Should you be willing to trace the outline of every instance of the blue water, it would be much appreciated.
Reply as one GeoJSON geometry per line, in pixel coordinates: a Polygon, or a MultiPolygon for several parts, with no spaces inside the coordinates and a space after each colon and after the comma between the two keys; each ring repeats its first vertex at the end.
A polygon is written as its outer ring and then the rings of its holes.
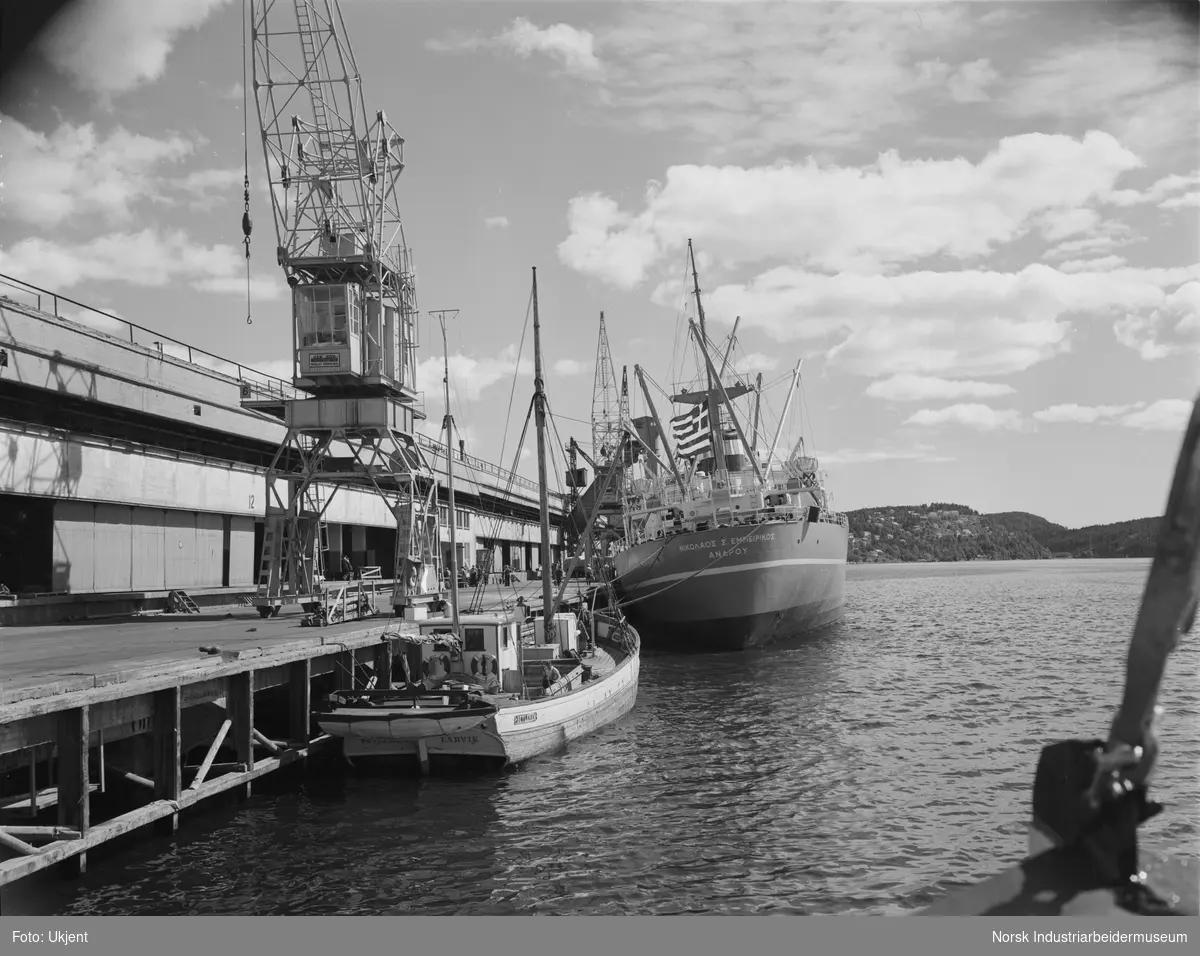
{"type": "MultiPolygon", "coordinates": [[[[1125,652],[1148,567],[1147,560],[854,566],[849,569],[847,619],[813,640],[734,655],[646,656],[638,705],[623,722],[499,778],[415,780],[330,774],[312,775],[300,790],[185,819],[176,838],[153,838],[107,859],[81,879],[20,884],[4,890],[4,913],[442,913],[469,912],[616,913],[899,912],[926,904],[953,886],[992,874],[1024,856],[1029,795],[1040,746],[1068,736],[1105,736],[1123,685],[1125,652]]],[[[1143,828],[1143,845],[1196,855],[1200,804],[1200,650],[1185,637],[1163,684],[1162,754],[1153,792],[1169,809],[1143,828]]]]}

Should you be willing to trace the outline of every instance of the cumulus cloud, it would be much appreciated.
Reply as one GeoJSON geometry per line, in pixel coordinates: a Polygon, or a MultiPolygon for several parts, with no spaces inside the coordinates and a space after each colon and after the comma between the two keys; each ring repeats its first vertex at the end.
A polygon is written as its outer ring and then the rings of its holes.
{"type": "Polygon", "coordinates": [[[635,221],[631,215],[622,212],[615,201],[598,193],[572,198],[568,212],[569,236],[557,247],[560,261],[579,272],[601,278],[625,290],[635,288],[643,280],[647,269],[659,256],[658,241],[635,221]]]}
{"type": "Polygon", "coordinates": [[[962,398],[986,398],[1013,394],[1015,390],[1012,386],[1002,383],[942,379],[933,377],[908,374],[901,374],[871,383],[866,390],[867,396],[896,401],[951,400],[962,398]]]}
{"type": "Polygon", "coordinates": [[[904,374],[954,378],[994,377],[1024,370],[1067,349],[1072,316],[1111,317],[1148,315],[1168,302],[1175,288],[1200,276],[1200,269],[1128,269],[1068,274],[1037,263],[1014,273],[965,270],[946,272],[921,271],[894,276],[822,275],[788,267],[773,268],[750,282],[720,285],[706,297],[706,312],[714,322],[741,314],[743,327],[760,327],[779,341],[801,341],[827,346],[830,366],[873,377],[904,374]]]}
{"type": "Polygon", "coordinates": [[[0,199],[5,218],[17,219],[44,227],[53,227],[73,217],[96,215],[120,224],[130,221],[136,203],[166,196],[162,181],[164,171],[193,153],[192,143],[178,136],[156,138],[136,134],[118,126],[106,135],[99,134],[93,124],[60,123],[54,131],[45,135],[10,117],[0,114],[0,178],[8,184],[0,199]]]}
{"type": "MultiPolygon", "coordinates": [[[[250,293],[252,302],[273,301],[281,300],[287,296],[287,286],[281,274],[278,278],[274,276],[252,275],[250,281],[250,293]]],[[[191,286],[199,291],[238,296],[244,298],[247,290],[244,276],[215,276],[192,281],[191,286]]]]}
{"type": "Polygon", "coordinates": [[[502,215],[485,218],[484,222],[485,226],[489,228],[506,228],[510,225],[508,218],[505,216],[502,215]]]}
{"type": "Polygon", "coordinates": [[[114,310],[106,307],[103,312],[92,309],[81,309],[69,306],[59,305],[57,315],[61,318],[69,320],[107,334],[120,336],[124,340],[128,340],[128,327],[122,317],[114,310]]]}
{"type": "Polygon", "coordinates": [[[538,52],[558,61],[567,72],[592,77],[601,73],[602,66],[594,51],[595,38],[591,32],[562,23],[540,28],[524,17],[517,17],[506,29],[492,37],[474,36],[428,40],[425,47],[436,52],[464,52],[484,49],[503,50],[526,60],[538,52]]]}
{"type": "Polygon", "coordinates": [[[1039,422],[1058,424],[1111,424],[1140,430],[1157,431],[1176,431],[1184,428],[1192,412],[1192,402],[1180,399],[1161,399],[1148,404],[1144,402],[1116,405],[1082,406],[1074,403],[1056,405],[1033,413],[1032,417],[1039,422]]]}
{"type": "MultiPolygon", "coordinates": [[[[517,360],[517,344],[507,346],[495,356],[477,357],[456,353],[449,356],[450,386],[452,404],[478,401],[482,393],[496,383],[511,380],[514,375],[529,376],[533,374],[533,363],[528,359],[517,360]]],[[[444,358],[435,354],[417,364],[416,381],[418,390],[441,395],[444,370],[444,358]]]]}
{"type": "Polygon", "coordinates": [[[1114,329],[1118,341],[1127,347],[1136,350],[1143,359],[1153,360],[1184,352],[1200,351],[1200,281],[1188,281],[1166,297],[1152,310],[1128,314],[1116,323],[1114,329]]]}
{"type": "Polygon", "coordinates": [[[919,12],[891,4],[829,3],[777,3],[768,8],[749,3],[697,3],[687,5],[686,16],[677,5],[653,3],[621,6],[622,15],[602,33],[606,82],[599,100],[602,109],[591,112],[598,120],[701,142],[720,154],[765,154],[800,145],[814,149],[838,149],[913,121],[932,103],[977,101],[991,82],[990,64],[977,60],[944,62],[940,59],[955,41],[969,38],[977,44],[994,32],[963,4],[925,4],[919,12]]]}
{"type": "Polygon", "coordinates": [[[753,352],[731,358],[731,363],[740,373],[748,375],[754,373],[771,371],[779,367],[780,362],[778,358],[757,352],[753,352]]]}
{"type": "Polygon", "coordinates": [[[634,287],[663,256],[681,250],[689,237],[720,262],[730,265],[784,256],[822,270],[872,272],[942,254],[962,261],[979,257],[1023,235],[1037,219],[1055,236],[1073,234],[1095,224],[1089,212],[1072,212],[1111,191],[1121,173],[1140,167],[1141,161],[1108,134],[1093,131],[1080,139],[1060,135],[1030,134],[1008,137],[975,164],[964,158],[945,160],[902,159],[894,150],[880,155],[876,162],[863,168],[822,164],[814,160],[751,168],[684,165],[669,168],[664,184],[650,183],[641,212],[623,211],[613,199],[596,193],[573,198],[568,211],[570,234],[559,246],[559,258],[566,266],[625,288],[634,287]]]}
{"type": "Polygon", "coordinates": [[[180,34],[202,24],[215,9],[230,1],[222,0],[82,0],[67,8],[52,24],[41,41],[42,52],[55,67],[72,77],[81,89],[104,96],[122,93],[161,77],[169,55],[180,34]]]}
{"type": "Polygon", "coordinates": [[[1198,56],[1194,36],[1179,28],[1169,15],[1155,16],[1154,5],[1147,4],[1143,16],[1137,16],[1136,5],[1125,13],[1136,13],[1134,22],[1100,23],[1086,31],[1075,31],[1071,40],[1056,48],[1033,54],[1032,59],[1011,81],[996,102],[1005,113],[1021,118],[1054,117],[1065,123],[1099,125],[1138,152],[1179,149],[1194,155],[1194,124],[1180,123],[1180,117],[1196,115],[1195,76],[1198,56]]]}
{"type": "Polygon", "coordinates": [[[1125,266],[1128,260],[1119,256],[1111,255],[1093,259],[1083,259],[1069,260],[1059,263],[1057,267],[1059,271],[1067,273],[1107,271],[1125,266]]]}
{"type": "Polygon", "coordinates": [[[553,368],[554,373],[561,376],[571,376],[579,374],[585,371],[585,367],[582,362],[572,359],[560,359],[554,363],[553,368]]]}
{"type": "Polygon", "coordinates": [[[1024,428],[1025,424],[1019,412],[1012,409],[997,409],[981,404],[958,404],[936,410],[922,409],[912,414],[904,423],[905,425],[932,426],[955,424],[983,431],[994,431],[1003,429],[1018,430],[1024,428]]]}
{"type": "Polygon", "coordinates": [[[1100,422],[1109,422],[1130,411],[1142,407],[1142,403],[1118,405],[1084,406],[1073,403],[1052,406],[1035,412],[1031,416],[1039,422],[1052,423],[1066,423],[1089,424],[1100,422]]]}
{"type": "Polygon", "coordinates": [[[947,79],[947,87],[953,99],[960,103],[972,103],[986,101],[991,99],[985,89],[995,83],[999,75],[988,59],[980,59],[963,64],[947,79]]]}
{"type": "Polygon", "coordinates": [[[284,380],[290,383],[294,373],[294,360],[290,358],[271,358],[273,359],[251,360],[246,363],[252,369],[268,376],[284,380]]]}
{"type": "Polygon", "coordinates": [[[1200,191],[1193,191],[1185,194],[1167,199],[1159,203],[1159,207],[1165,209],[1170,210],[1200,206],[1200,191]]]}
{"type": "Polygon", "coordinates": [[[235,197],[240,201],[245,171],[238,168],[213,168],[192,171],[175,182],[176,188],[188,196],[191,207],[197,209],[211,208],[222,197],[235,197]]]}
{"type": "Polygon", "coordinates": [[[1051,260],[1076,258],[1082,256],[1097,256],[1117,248],[1137,242],[1143,241],[1128,224],[1113,220],[1104,220],[1097,224],[1088,235],[1060,242],[1046,252],[1043,258],[1051,260]]]}
{"type": "Polygon", "coordinates": [[[1200,184],[1200,171],[1186,175],[1171,174],[1161,178],[1145,189],[1125,189],[1115,190],[1104,199],[1107,203],[1119,206],[1132,206],[1142,204],[1155,204],[1168,208],[1174,194],[1200,184]]]}
{"type": "Polygon", "coordinates": [[[842,448],[821,454],[819,460],[824,465],[871,464],[886,461],[910,461],[932,463],[950,462],[956,459],[951,456],[940,453],[931,446],[919,444],[902,447],[886,447],[870,449],[854,448],[842,448]]]}
{"type": "Polygon", "coordinates": [[[1193,403],[1183,399],[1164,399],[1154,402],[1145,408],[1127,415],[1121,420],[1121,424],[1130,428],[1152,431],[1183,431],[1192,413],[1193,403]]]}
{"type": "MultiPolygon", "coordinates": [[[[0,271],[21,276],[42,287],[66,290],[84,282],[107,282],[115,279],[135,285],[149,287],[187,284],[198,290],[245,295],[244,259],[239,248],[228,244],[205,245],[194,241],[182,230],[164,231],[145,229],[138,232],[113,233],[76,243],[32,237],[19,241],[6,250],[0,250],[0,271]]],[[[272,278],[261,277],[252,280],[256,298],[279,298],[284,286],[272,278]]]]}

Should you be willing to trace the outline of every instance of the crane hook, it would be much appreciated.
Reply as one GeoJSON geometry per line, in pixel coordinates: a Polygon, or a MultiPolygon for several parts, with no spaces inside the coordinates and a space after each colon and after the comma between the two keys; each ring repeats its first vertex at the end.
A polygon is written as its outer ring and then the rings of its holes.
{"type": "Polygon", "coordinates": [[[242,220],[243,239],[246,265],[247,309],[246,325],[252,325],[252,319],[250,307],[250,272],[251,238],[253,225],[250,210],[250,195],[248,173],[247,169],[244,179],[244,210],[242,220]]]}

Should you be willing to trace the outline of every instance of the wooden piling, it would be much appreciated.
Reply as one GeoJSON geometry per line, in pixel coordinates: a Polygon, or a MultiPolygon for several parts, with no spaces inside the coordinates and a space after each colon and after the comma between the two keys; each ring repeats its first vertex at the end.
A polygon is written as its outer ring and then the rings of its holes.
{"type": "MultiPolygon", "coordinates": [[[[59,826],[75,830],[86,836],[90,817],[90,796],[88,750],[90,709],[88,704],[59,712],[57,716],[58,774],[58,794],[57,813],[59,826]]],[[[77,856],[79,874],[86,872],[86,852],[77,856]]]]}
{"type": "Polygon", "coordinates": [[[355,675],[357,664],[355,652],[351,650],[337,654],[334,679],[336,690],[353,690],[355,686],[355,675]]]}
{"type": "MultiPolygon", "coordinates": [[[[179,685],[153,693],[153,787],[155,800],[178,801],[182,791],[182,735],[181,690],[179,685]]],[[[165,832],[174,833],[178,827],[178,813],[173,813],[161,822],[160,829],[165,832]]]]}
{"type": "MultiPolygon", "coordinates": [[[[253,671],[246,671],[230,676],[227,680],[227,711],[232,722],[233,745],[237,760],[242,764],[245,771],[254,770],[254,744],[253,729],[254,718],[253,671]]],[[[243,794],[248,798],[251,794],[251,783],[247,780],[243,794]]]]}
{"type": "Polygon", "coordinates": [[[307,746],[310,737],[311,719],[311,662],[308,658],[290,664],[288,670],[289,704],[289,736],[294,746],[307,746]]]}
{"type": "MultiPolygon", "coordinates": [[[[336,739],[312,730],[312,678],[321,675],[324,687],[354,688],[358,660],[378,666],[379,682],[389,679],[391,646],[384,649],[378,628],[339,632],[335,639],[289,641],[218,657],[147,662],[144,666],[16,689],[0,681],[0,770],[28,772],[17,785],[21,792],[0,797],[0,811],[23,826],[0,826],[0,887],[76,859],[82,871],[89,850],[157,822],[174,831],[180,811],[223,794],[247,791],[252,779],[302,762],[336,739]],[[102,788],[113,782],[133,784],[149,802],[105,818],[88,802],[94,776],[102,788]],[[254,693],[279,688],[278,732],[255,734],[255,717],[276,695],[264,696],[256,709],[254,693]],[[150,764],[122,763],[123,744],[137,739],[149,745],[150,764]],[[212,734],[204,761],[185,760],[181,748],[200,745],[212,734]],[[57,812],[57,820],[27,819],[40,811],[57,812]],[[224,704],[224,719],[206,713],[224,704]],[[204,728],[204,738],[187,732],[204,728]]],[[[6,648],[0,647],[0,669],[8,678],[6,648]]]]}
{"type": "Polygon", "coordinates": [[[389,639],[380,643],[375,649],[374,662],[374,667],[377,680],[376,687],[380,689],[390,689],[392,685],[391,679],[393,660],[393,642],[389,639]]]}

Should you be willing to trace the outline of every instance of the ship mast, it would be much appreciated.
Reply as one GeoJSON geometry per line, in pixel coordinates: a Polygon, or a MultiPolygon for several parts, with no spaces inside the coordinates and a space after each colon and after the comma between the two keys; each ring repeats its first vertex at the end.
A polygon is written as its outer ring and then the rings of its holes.
{"type": "Polygon", "coordinates": [[[444,393],[446,410],[444,424],[446,435],[448,499],[449,516],[450,556],[449,564],[452,623],[454,636],[460,636],[460,621],[456,527],[456,508],[453,457],[453,418],[450,405],[448,351],[445,310],[437,311],[443,336],[444,356],[444,393]]]}
{"type": "MultiPolygon", "coordinates": [[[[714,474],[725,471],[725,453],[719,413],[719,408],[714,390],[712,370],[706,356],[705,366],[707,387],[706,402],[708,413],[709,432],[714,461],[714,474]]],[[[697,310],[701,340],[700,349],[705,352],[704,342],[707,338],[704,313],[699,286],[695,258],[691,240],[689,238],[688,247],[694,282],[694,294],[697,310]]]]}
{"type": "Polygon", "coordinates": [[[542,572],[543,612],[545,629],[552,627],[554,604],[550,566],[551,562],[548,489],[545,441],[545,398],[540,339],[540,323],[537,292],[536,267],[534,267],[532,292],[533,306],[535,369],[535,389],[534,402],[537,440],[542,572]]]}

